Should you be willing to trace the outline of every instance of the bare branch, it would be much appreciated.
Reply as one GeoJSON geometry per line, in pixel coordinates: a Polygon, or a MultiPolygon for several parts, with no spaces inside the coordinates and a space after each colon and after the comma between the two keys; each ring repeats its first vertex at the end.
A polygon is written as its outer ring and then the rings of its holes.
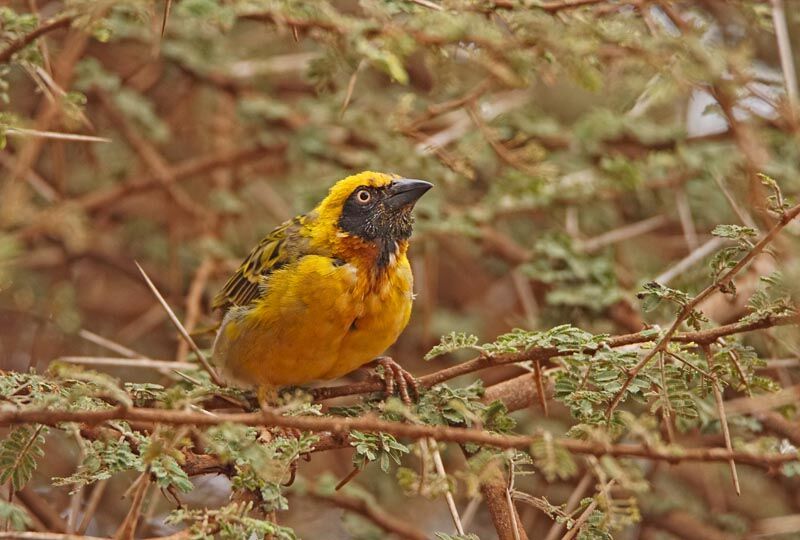
{"type": "Polygon", "coordinates": [[[137,261],[136,265],[154,295],[167,313],[171,321],[182,337],[188,344],[196,355],[203,367],[209,374],[213,382],[220,386],[224,386],[225,384],[216,372],[211,366],[205,356],[196,344],[161,294],[152,282],[147,274],[137,261]]]}
{"type": "Polygon", "coordinates": [[[358,514],[366,518],[385,531],[408,540],[427,540],[426,534],[410,524],[395,517],[379,507],[360,498],[340,494],[324,495],[314,491],[309,491],[308,496],[358,514]]]}

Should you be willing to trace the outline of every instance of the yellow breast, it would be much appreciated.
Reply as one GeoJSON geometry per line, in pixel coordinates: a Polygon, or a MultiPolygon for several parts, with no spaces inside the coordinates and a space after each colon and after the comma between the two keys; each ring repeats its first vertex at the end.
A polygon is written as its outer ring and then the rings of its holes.
{"type": "Polygon", "coordinates": [[[410,266],[403,250],[389,266],[379,270],[322,256],[310,255],[270,275],[265,294],[252,308],[233,310],[225,317],[214,347],[214,359],[232,382],[249,386],[301,384],[318,379],[331,379],[352,371],[384,352],[398,337],[408,322],[411,312],[413,281],[410,266]]]}

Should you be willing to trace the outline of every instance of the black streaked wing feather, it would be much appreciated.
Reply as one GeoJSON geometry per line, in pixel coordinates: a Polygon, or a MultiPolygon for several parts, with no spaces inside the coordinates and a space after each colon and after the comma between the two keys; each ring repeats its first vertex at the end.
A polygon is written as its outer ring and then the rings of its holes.
{"type": "Polygon", "coordinates": [[[291,246],[299,240],[297,233],[304,222],[305,216],[299,216],[285,222],[272,231],[259,242],[213,300],[212,309],[226,309],[231,306],[247,306],[260,296],[263,292],[264,282],[263,278],[292,260],[297,256],[297,246],[291,246]]]}

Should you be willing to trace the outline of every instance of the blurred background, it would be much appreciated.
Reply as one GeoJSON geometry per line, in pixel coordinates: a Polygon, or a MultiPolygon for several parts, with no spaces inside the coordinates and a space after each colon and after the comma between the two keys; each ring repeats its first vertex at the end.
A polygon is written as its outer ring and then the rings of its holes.
{"type": "MultiPolygon", "coordinates": [[[[800,192],[796,55],[800,50],[800,1],[563,0],[326,0],[318,2],[251,0],[10,0],[0,8],[0,228],[0,368],[44,371],[55,358],[89,365],[126,381],[170,383],[169,371],[115,366],[103,357],[136,356],[184,362],[191,357],[133,264],[141,264],[190,331],[214,325],[209,301],[257,240],[283,221],[314,206],[337,179],[365,169],[430,180],[437,187],[419,203],[411,255],[417,295],[412,322],[390,354],[417,376],[443,367],[454,359],[421,360],[442,334],[461,330],[488,341],[514,327],[540,331],[567,322],[595,333],[623,334],[672,320],[668,306],[646,314],[635,294],[649,280],[696,293],[710,282],[708,262],[724,241],[709,234],[717,224],[732,223],[766,231],[772,222],[759,172],[773,176],[788,199],[800,192]],[[27,37],[49,24],[37,39],[27,37]]],[[[800,538],[800,500],[797,482],[743,468],[741,498],[731,491],[724,463],[647,469],[650,491],[642,496],[645,520],[614,535],[621,538],[800,538]],[[647,513],[669,499],[690,525],[682,532],[647,513]]],[[[737,296],[717,295],[701,306],[711,320],[723,325],[741,318],[760,278],[780,269],[788,283],[800,281],[800,229],[795,223],[739,279],[737,296]]],[[[291,504],[277,519],[305,538],[381,538],[365,521],[322,503],[291,504]]],[[[431,531],[451,528],[445,501],[401,496],[393,476],[367,470],[355,483],[399,516],[431,531]]],[[[796,328],[753,339],[771,375],[783,386],[798,384],[799,341],[796,328]]],[[[52,437],[63,458],[40,464],[35,493],[61,513],[71,504],[67,488],[48,487],[50,477],[70,474],[79,458],[65,435],[52,437]]],[[[128,507],[122,496],[132,477],[112,477],[90,534],[110,535],[128,507]]],[[[351,470],[347,450],[323,454],[300,466],[302,475],[330,474],[338,480],[351,470]]],[[[566,409],[553,406],[547,419],[537,407],[515,414],[522,426],[546,426],[563,433],[574,423],[566,409]]],[[[560,505],[574,492],[582,477],[551,483],[538,476],[524,480],[532,492],[560,505]]],[[[202,477],[186,504],[223,504],[229,495],[223,477],[202,477]]],[[[551,520],[532,506],[520,510],[530,537],[552,539],[551,520]]],[[[155,497],[142,536],[169,533],[162,520],[170,504],[155,497]]],[[[483,507],[471,519],[470,530],[485,539],[496,535],[483,507]]],[[[521,372],[517,366],[481,373],[487,385],[521,372]]],[[[458,452],[446,453],[448,469],[464,466],[458,452]]],[[[463,509],[471,498],[463,491],[456,498],[463,509]]],[[[201,347],[210,347],[210,336],[199,336],[201,347]]]]}

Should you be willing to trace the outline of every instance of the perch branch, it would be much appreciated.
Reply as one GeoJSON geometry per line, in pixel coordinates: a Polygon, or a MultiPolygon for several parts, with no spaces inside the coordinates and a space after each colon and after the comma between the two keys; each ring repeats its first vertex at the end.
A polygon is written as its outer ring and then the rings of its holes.
{"type": "MultiPolygon", "coordinates": [[[[77,422],[94,426],[112,420],[123,420],[151,424],[210,426],[231,423],[252,426],[265,426],[290,428],[317,433],[326,432],[338,437],[346,437],[353,431],[388,433],[397,437],[418,440],[429,436],[441,442],[472,443],[500,448],[527,448],[538,438],[528,435],[500,435],[477,429],[457,428],[438,425],[421,425],[381,420],[371,416],[350,418],[340,417],[281,416],[270,411],[261,411],[249,413],[221,413],[213,414],[161,409],[116,407],[103,410],[84,410],[80,411],[45,409],[21,409],[0,411],[0,426],[35,423],[53,426],[66,422],[77,422]]],[[[576,454],[638,457],[651,460],[677,462],[683,461],[726,462],[732,459],[742,463],[764,467],[778,466],[798,459],[797,453],[774,453],[756,454],[744,451],[730,451],[724,448],[708,447],[692,448],[657,447],[631,443],[607,444],[599,442],[560,438],[556,443],[576,454]]]]}
{"type": "MultiPolygon", "coordinates": [[[[533,347],[521,353],[492,355],[484,355],[421,377],[417,380],[421,387],[428,388],[457,377],[496,366],[527,361],[545,361],[565,354],[552,347],[533,347]]],[[[705,330],[677,333],[672,336],[672,341],[684,343],[712,343],[721,337],[779,326],[793,325],[800,323],[800,314],[789,314],[780,316],[771,316],[753,321],[741,321],[705,330]]],[[[337,397],[381,391],[383,387],[382,381],[366,381],[345,385],[315,388],[311,391],[316,400],[323,400],[337,397]]],[[[655,339],[651,332],[640,332],[611,337],[604,343],[611,348],[651,342],[655,339]]],[[[584,353],[593,354],[596,349],[586,349],[584,353]]]]}

